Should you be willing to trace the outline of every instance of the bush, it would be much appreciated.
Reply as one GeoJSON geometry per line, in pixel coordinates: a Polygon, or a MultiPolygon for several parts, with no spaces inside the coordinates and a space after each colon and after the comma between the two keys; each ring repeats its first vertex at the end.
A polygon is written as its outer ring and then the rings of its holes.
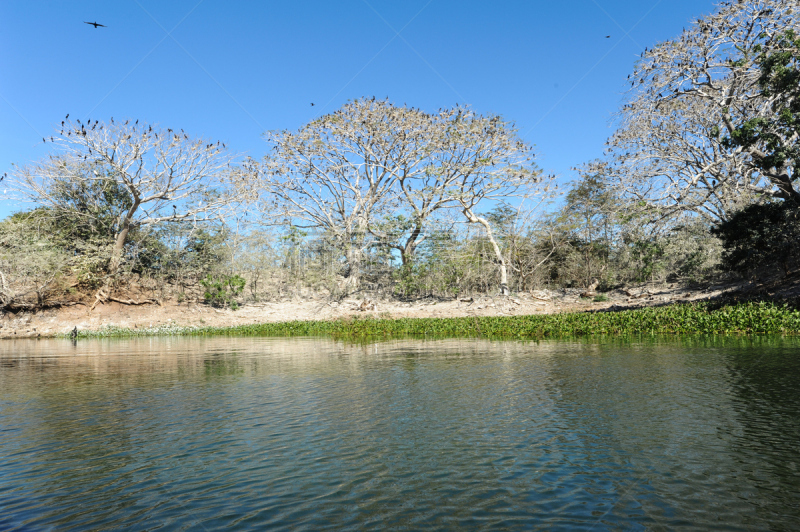
{"type": "Polygon", "coordinates": [[[229,307],[234,310],[238,309],[238,304],[234,298],[242,293],[246,282],[245,279],[238,275],[217,277],[209,275],[199,282],[205,290],[204,296],[207,303],[215,307],[229,307]]]}
{"type": "Polygon", "coordinates": [[[722,261],[724,266],[740,274],[751,274],[755,272],[766,273],[770,270],[779,267],[787,274],[796,268],[800,259],[800,206],[794,201],[788,200],[781,202],[774,202],[750,205],[734,214],[729,220],[721,223],[713,229],[713,233],[719,236],[723,243],[722,261]]]}

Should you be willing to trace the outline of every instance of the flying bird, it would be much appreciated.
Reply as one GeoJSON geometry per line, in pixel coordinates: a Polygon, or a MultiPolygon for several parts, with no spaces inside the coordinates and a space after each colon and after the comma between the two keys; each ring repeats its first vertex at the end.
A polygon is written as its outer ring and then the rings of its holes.
{"type": "Polygon", "coordinates": [[[106,27],[105,25],[97,23],[98,22],[88,22],[84,21],[84,23],[91,25],[93,25],[95,29],[99,27],[106,27]]]}
{"type": "Polygon", "coordinates": [[[608,35],[606,36],[605,37],[605,38],[609,38],[612,36],[608,35]]]}
{"type": "Polygon", "coordinates": [[[315,107],[315,103],[311,102],[313,103],[309,104],[313,107],[314,105],[315,107]]]}

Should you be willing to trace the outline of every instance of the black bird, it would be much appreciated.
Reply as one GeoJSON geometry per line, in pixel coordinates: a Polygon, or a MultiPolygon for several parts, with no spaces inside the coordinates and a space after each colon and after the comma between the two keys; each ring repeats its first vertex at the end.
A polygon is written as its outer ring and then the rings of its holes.
{"type": "Polygon", "coordinates": [[[609,38],[612,36],[608,35],[606,36],[605,37],[605,38],[609,38]]]}
{"type": "Polygon", "coordinates": [[[68,113],[65,118],[65,120],[68,119],[69,115],[68,113]]]}
{"type": "Polygon", "coordinates": [[[70,337],[73,341],[74,340],[76,339],[78,335],[78,330],[76,325],[72,331],[71,330],[70,337]]]}
{"type": "Polygon", "coordinates": [[[43,136],[42,141],[43,139],[43,143],[46,143],[46,140],[43,136]]]}
{"type": "Polygon", "coordinates": [[[84,23],[91,25],[93,25],[95,29],[99,27],[106,27],[105,25],[97,23],[98,22],[88,22],[84,21],[84,23]]]}
{"type": "Polygon", "coordinates": [[[313,103],[309,104],[313,107],[314,105],[315,107],[315,103],[311,102],[313,103]]]}

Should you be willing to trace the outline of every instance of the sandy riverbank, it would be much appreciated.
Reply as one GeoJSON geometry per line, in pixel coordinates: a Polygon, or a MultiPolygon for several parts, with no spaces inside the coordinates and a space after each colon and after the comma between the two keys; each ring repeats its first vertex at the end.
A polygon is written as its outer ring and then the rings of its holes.
{"type": "Polygon", "coordinates": [[[404,301],[391,299],[374,300],[367,296],[334,301],[324,298],[293,299],[246,304],[237,310],[217,309],[201,303],[180,303],[167,301],[160,304],[130,305],[113,302],[96,306],[92,311],[87,304],[34,312],[5,313],[0,316],[0,338],[48,337],[67,333],[76,327],[80,330],[98,330],[105,327],[146,328],[171,325],[186,327],[214,326],[219,327],[300,320],[325,320],[368,315],[381,318],[426,317],[502,316],[633,308],[707,299],[741,290],[741,285],[714,286],[703,289],[691,289],[675,285],[644,285],[624,290],[617,290],[604,294],[608,301],[596,301],[592,298],[581,297],[582,290],[574,289],[533,291],[508,297],[479,296],[446,300],[432,298],[404,301]]]}

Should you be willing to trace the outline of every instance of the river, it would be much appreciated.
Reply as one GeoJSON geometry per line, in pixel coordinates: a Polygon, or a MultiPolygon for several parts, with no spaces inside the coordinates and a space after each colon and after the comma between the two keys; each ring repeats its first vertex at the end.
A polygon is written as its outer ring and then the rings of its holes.
{"type": "Polygon", "coordinates": [[[0,342],[0,530],[94,530],[121,529],[450,530],[790,530],[800,522],[800,340],[788,338],[699,338],[526,342],[493,342],[481,340],[400,340],[361,344],[313,338],[286,339],[217,337],[116,340],[33,340],[0,342]]]}

